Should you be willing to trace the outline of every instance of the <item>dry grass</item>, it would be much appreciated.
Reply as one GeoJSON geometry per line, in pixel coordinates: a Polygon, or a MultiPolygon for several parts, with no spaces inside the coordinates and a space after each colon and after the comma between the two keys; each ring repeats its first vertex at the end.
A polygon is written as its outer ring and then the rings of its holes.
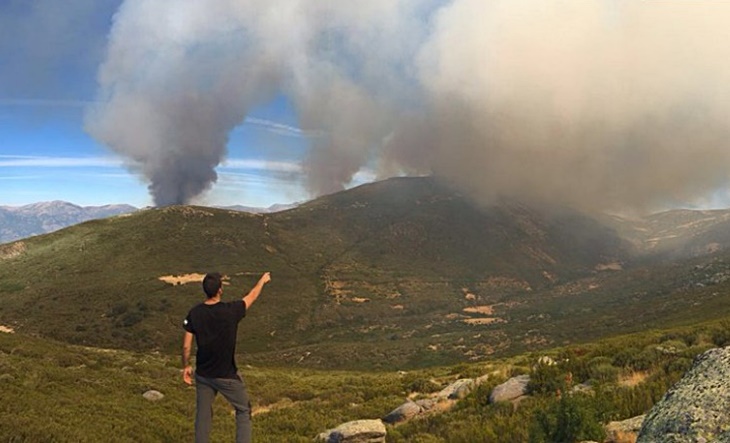
{"type": "Polygon", "coordinates": [[[620,376],[618,381],[620,385],[628,387],[633,387],[644,381],[648,376],[648,372],[642,371],[638,371],[636,372],[632,372],[628,374],[620,376]]]}

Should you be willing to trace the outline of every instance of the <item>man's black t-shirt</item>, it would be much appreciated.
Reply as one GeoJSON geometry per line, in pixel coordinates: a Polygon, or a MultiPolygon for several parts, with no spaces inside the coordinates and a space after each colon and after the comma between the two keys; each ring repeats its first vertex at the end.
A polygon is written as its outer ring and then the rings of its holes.
{"type": "Polygon", "coordinates": [[[184,330],[195,334],[197,348],[196,355],[196,372],[201,376],[209,378],[237,378],[237,368],[234,360],[238,322],[245,316],[246,310],[245,302],[239,301],[225,303],[221,302],[210,305],[202,303],[192,308],[183,323],[184,330]]]}

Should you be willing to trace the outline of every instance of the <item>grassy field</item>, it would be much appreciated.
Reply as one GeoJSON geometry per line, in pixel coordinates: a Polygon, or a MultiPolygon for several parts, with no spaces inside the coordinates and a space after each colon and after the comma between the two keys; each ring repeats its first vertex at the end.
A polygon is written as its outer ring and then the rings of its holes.
{"type": "MultiPolygon", "coordinates": [[[[281,367],[245,366],[241,368],[254,404],[254,439],[258,442],[310,442],[318,433],[350,420],[382,417],[410,396],[427,397],[457,379],[491,374],[486,382],[450,410],[388,428],[388,442],[534,442],[549,441],[561,432],[573,432],[568,440],[600,437],[602,423],[627,418],[647,411],[690,366],[695,355],[711,347],[730,344],[730,322],[714,322],[692,327],[646,332],[578,346],[547,350],[558,363],[554,368],[534,364],[542,354],[525,354],[506,359],[402,372],[390,371],[336,371],[281,367]],[[495,385],[516,374],[531,374],[533,395],[515,408],[510,404],[488,404],[488,394],[495,385]],[[574,384],[589,382],[596,394],[556,397],[556,389],[569,390],[564,378],[570,373],[574,384]],[[572,422],[568,430],[556,427],[565,411],[572,422]]],[[[96,442],[101,440],[120,442],[175,442],[192,440],[195,390],[181,382],[177,355],[110,350],[78,346],[21,334],[0,333],[0,442],[96,442]],[[164,393],[164,399],[152,403],[142,397],[143,392],[153,389],[164,393]]],[[[216,400],[213,441],[230,441],[234,432],[234,420],[226,401],[216,400]]]]}

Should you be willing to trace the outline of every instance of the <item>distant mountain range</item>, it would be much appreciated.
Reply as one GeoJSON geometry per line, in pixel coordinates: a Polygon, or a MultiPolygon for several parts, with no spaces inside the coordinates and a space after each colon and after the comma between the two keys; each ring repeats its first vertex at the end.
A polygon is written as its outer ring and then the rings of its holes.
{"type": "Polygon", "coordinates": [[[53,201],[32,204],[16,207],[0,206],[0,244],[18,239],[51,232],[89,220],[104,218],[136,211],[136,207],[128,205],[80,206],[62,201],[53,201]]]}
{"type": "MultiPolygon", "coordinates": [[[[0,244],[32,236],[53,232],[60,229],[86,221],[105,218],[134,212],[139,209],[130,205],[120,204],[97,206],[80,206],[64,201],[49,201],[20,206],[0,206],[0,244]]],[[[261,208],[237,205],[233,206],[218,206],[222,209],[253,213],[267,213],[280,211],[296,206],[296,204],[276,204],[266,208],[261,208]]]]}

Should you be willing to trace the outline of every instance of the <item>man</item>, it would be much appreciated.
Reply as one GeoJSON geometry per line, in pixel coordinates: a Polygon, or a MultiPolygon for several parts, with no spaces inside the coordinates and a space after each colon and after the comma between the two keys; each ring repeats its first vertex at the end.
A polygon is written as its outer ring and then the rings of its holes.
{"type": "Polygon", "coordinates": [[[203,286],[207,299],[191,309],[183,322],[184,334],[182,360],[183,368],[183,382],[192,386],[193,370],[189,360],[194,336],[196,341],[196,369],[195,373],[196,395],[195,441],[199,443],[208,442],[212,421],[212,404],[219,391],[236,410],[236,443],[251,443],[251,409],[245,384],[238,374],[234,359],[238,324],[259,296],[265,284],[271,280],[270,275],[267,271],[260,278],[255,286],[239,301],[225,303],[220,301],[223,292],[222,279],[220,273],[209,273],[204,277],[203,286]]]}

